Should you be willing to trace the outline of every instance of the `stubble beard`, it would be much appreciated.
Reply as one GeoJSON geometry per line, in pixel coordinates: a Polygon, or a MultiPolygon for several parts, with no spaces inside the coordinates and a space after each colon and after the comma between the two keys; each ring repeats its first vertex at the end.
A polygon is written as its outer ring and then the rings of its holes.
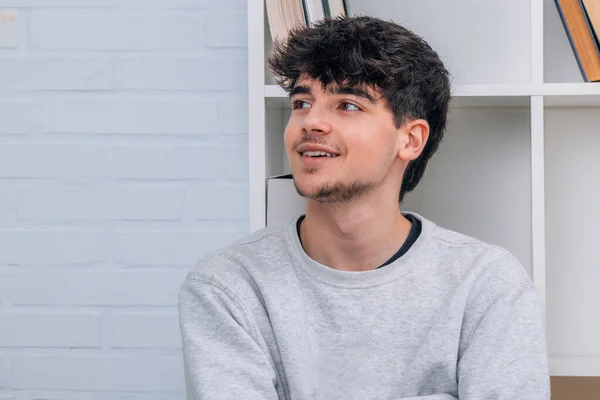
{"type": "MultiPolygon", "coordinates": [[[[294,183],[297,193],[304,198],[310,199],[323,204],[347,204],[359,198],[363,195],[368,192],[376,186],[376,182],[356,181],[348,183],[340,182],[327,183],[319,186],[316,190],[310,192],[302,190],[294,179],[294,183]]],[[[316,172],[316,169],[308,169],[303,172],[308,175],[310,175],[316,172]]]]}
{"type": "MultiPolygon", "coordinates": [[[[294,178],[294,185],[298,194],[303,197],[324,204],[347,204],[358,199],[370,191],[378,185],[378,181],[355,181],[347,183],[341,182],[324,183],[311,193],[302,190],[299,186],[294,178]]],[[[386,162],[382,169],[389,172],[394,159],[394,152],[393,141],[390,141],[388,148],[388,153],[386,157],[386,162]]],[[[311,175],[317,173],[319,169],[313,168],[307,168],[302,171],[307,175],[311,175]]]]}

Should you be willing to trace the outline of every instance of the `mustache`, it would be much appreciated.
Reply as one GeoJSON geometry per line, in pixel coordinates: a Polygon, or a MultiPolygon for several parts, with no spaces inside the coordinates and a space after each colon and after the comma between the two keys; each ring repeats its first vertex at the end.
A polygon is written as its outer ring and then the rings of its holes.
{"type": "Polygon", "coordinates": [[[330,148],[335,150],[340,153],[342,152],[339,146],[335,145],[329,143],[327,139],[321,135],[310,135],[305,132],[302,137],[301,141],[295,144],[294,149],[295,150],[301,145],[306,144],[323,145],[330,148]]]}

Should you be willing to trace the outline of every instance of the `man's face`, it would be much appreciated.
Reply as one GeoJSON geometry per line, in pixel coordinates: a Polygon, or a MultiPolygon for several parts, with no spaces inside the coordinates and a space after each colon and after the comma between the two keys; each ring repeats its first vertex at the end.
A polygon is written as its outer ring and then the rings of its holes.
{"type": "Polygon", "coordinates": [[[297,191],[300,195],[320,202],[331,203],[341,203],[350,201],[379,186],[387,176],[397,156],[397,147],[398,128],[395,127],[393,115],[387,107],[385,100],[381,99],[377,93],[367,88],[341,88],[334,83],[323,89],[321,82],[302,78],[291,92],[292,112],[285,133],[285,144],[297,191]]]}

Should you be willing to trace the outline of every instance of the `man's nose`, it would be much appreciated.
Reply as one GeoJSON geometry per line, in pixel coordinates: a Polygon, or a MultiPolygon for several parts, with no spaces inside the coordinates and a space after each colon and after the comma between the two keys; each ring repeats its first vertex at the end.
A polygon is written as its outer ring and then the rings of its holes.
{"type": "Polygon", "coordinates": [[[322,106],[313,105],[308,112],[304,117],[303,124],[303,128],[307,133],[318,134],[328,134],[331,130],[331,125],[328,119],[327,113],[323,110],[322,106]]]}

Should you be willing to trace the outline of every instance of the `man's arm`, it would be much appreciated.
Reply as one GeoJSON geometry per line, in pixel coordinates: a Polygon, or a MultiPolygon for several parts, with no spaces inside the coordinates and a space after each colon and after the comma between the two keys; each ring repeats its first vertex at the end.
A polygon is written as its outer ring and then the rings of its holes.
{"type": "Polygon", "coordinates": [[[188,277],[181,289],[179,307],[180,323],[183,346],[185,377],[188,400],[222,400],[226,399],[269,400],[277,400],[278,396],[275,387],[275,369],[255,340],[257,334],[242,304],[223,288],[207,282],[188,277]]]}
{"type": "Polygon", "coordinates": [[[550,399],[550,386],[544,325],[537,295],[532,285],[523,284],[505,290],[490,303],[478,324],[468,343],[467,347],[459,362],[458,369],[459,399],[464,400],[489,399],[505,400],[511,399],[545,400],[550,399]]]}

